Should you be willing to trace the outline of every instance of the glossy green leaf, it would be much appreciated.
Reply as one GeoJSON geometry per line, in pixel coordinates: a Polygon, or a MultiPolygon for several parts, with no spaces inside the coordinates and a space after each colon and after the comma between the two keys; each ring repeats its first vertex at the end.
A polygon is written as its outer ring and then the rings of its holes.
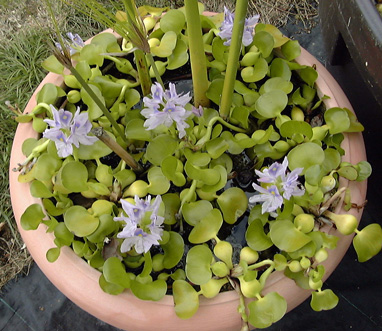
{"type": "Polygon", "coordinates": [[[34,197],[41,198],[49,198],[53,196],[52,192],[51,191],[43,182],[36,180],[35,180],[31,183],[30,188],[31,195],[34,197]]]}
{"type": "Polygon", "coordinates": [[[286,43],[289,39],[290,38],[285,37],[279,29],[273,25],[269,24],[258,23],[255,27],[255,32],[258,33],[261,31],[265,31],[269,33],[273,36],[274,40],[274,48],[277,48],[281,46],[286,43]]]}
{"type": "Polygon", "coordinates": [[[161,246],[164,252],[163,264],[164,268],[169,269],[173,268],[174,267],[178,264],[182,257],[184,252],[184,242],[182,236],[178,233],[173,231],[169,231],[170,237],[167,243],[161,246]]]}
{"type": "Polygon", "coordinates": [[[214,80],[213,80],[209,86],[207,92],[206,91],[206,96],[213,102],[217,105],[220,105],[220,100],[221,98],[224,81],[223,79],[219,78],[214,80]]]}
{"type": "Polygon", "coordinates": [[[107,237],[111,234],[117,231],[118,231],[118,223],[114,221],[113,217],[110,215],[104,214],[99,216],[99,225],[97,229],[91,235],[87,236],[87,238],[90,242],[95,243],[102,243],[105,239],[107,237]]]}
{"type": "Polygon", "coordinates": [[[42,67],[46,70],[60,75],[63,74],[64,70],[64,66],[60,63],[54,55],[52,55],[50,56],[42,62],[42,67]]]}
{"type": "Polygon", "coordinates": [[[105,51],[101,45],[92,44],[88,44],[83,47],[80,52],[80,61],[86,61],[89,65],[93,65],[102,66],[104,61],[104,57],[99,55],[105,51]]]}
{"type": "MultiPolygon", "coordinates": [[[[311,166],[318,164],[322,164],[325,159],[325,154],[321,147],[314,143],[308,142],[297,146],[291,150],[288,154],[289,167],[292,171],[297,168],[302,168],[307,169],[311,166]]],[[[303,169],[302,174],[306,173],[303,169]]]]}
{"type": "Polygon", "coordinates": [[[169,31],[176,32],[174,33],[179,34],[184,27],[186,21],[185,16],[181,11],[177,10],[170,10],[161,18],[160,23],[160,29],[165,33],[169,31]]]}
{"type": "Polygon", "coordinates": [[[317,71],[313,68],[309,66],[308,66],[304,68],[300,70],[299,69],[299,74],[303,81],[304,81],[311,87],[313,87],[318,77],[318,75],[317,71]]]}
{"type": "Polygon", "coordinates": [[[49,262],[53,263],[54,262],[59,258],[60,252],[60,248],[58,247],[53,247],[48,250],[46,254],[46,258],[49,262]]]}
{"type": "Polygon", "coordinates": [[[217,138],[207,141],[206,145],[206,149],[208,153],[211,158],[215,159],[219,157],[227,150],[229,146],[225,139],[221,137],[217,137],[217,138]]]}
{"type": "Polygon", "coordinates": [[[188,161],[193,165],[198,167],[202,167],[206,166],[210,163],[211,159],[211,157],[209,154],[200,152],[201,151],[193,152],[189,149],[184,149],[184,153],[188,161]]]}
{"type": "Polygon", "coordinates": [[[259,81],[265,77],[268,71],[268,64],[265,59],[261,58],[259,58],[253,66],[246,67],[241,70],[241,76],[244,82],[248,83],[255,82],[259,81]]]}
{"type": "Polygon", "coordinates": [[[107,282],[103,274],[102,273],[99,279],[99,284],[102,290],[107,293],[113,295],[117,295],[123,292],[124,291],[124,287],[111,283],[107,282]]]}
{"type": "Polygon", "coordinates": [[[330,134],[334,134],[343,132],[347,130],[350,126],[350,120],[348,114],[344,109],[336,107],[329,109],[325,111],[324,116],[325,121],[328,126],[329,126],[329,130],[330,134]]]}
{"type": "Polygon", "coordinates": [[[173,284],[173,294],[175,306],[175,312],[178,317],[182,319],[187,319],[191,317],[195,314],[199,307],[199,296],[195,289],[187,282],[183,280],[176,280],[173,284]]]}
{"type": "Polygon", "coordinates": [[[161,40],[159,45],[151,47],[151,52],[156,56],[164,58],[169,57],[173,52],[176,46],[177,42],[177,36],[175,32],[173,31],[167,31],[163,36],[161,40]]]}
{"type": "Polygon", "coordinates": [[[172,53],[168,58],[168,62],[167,69],[170,70],[178,69],[187,63],[189,59],[189,56],[187,51],[188,49],[186,43],[182,40],[178,39],[176,46],[172,53]]]}
{"type": "Polygon", "coordinates": [[[275,58],[272,62],[270,68],[270,76],[273,77],[280,77],[287,81],[290,81],[292,74],[290,69],[286,61],[282,59],[278,58],[275,58]]]}
{"type": "Polygon", "coordinates": [[[163,160],[168,156],[173,155],[178,145],[176,140],[167,134],[163,134],[156,137],[148,144],[146,151],[146,157],[151,163],[155,165],[160,166],[163,160]]]}
{"type": "Polygon", "coordinates": [[[275,221],[272,225],[270,229],[270,237],[273,243],[281,250],[288,252],[293,252],[301,248],[312,240],[309,236],[298,230],[291,221],[287,220],[281,220],[279,221],[275,221]]]}
{"type": "Polygon", "coordinates": [[[316,311],[328,310],[332,309],[337,306],[339,300],[337,296],[334,294],[332,290],[328,289],[325,290],[312,293],[312,298],[310,304],[313,310],[316,311]]]}
{"type": "Polygon", "coordinates": [[[291,82],[284,79],[280,77],[273,77],[268,79],[267,80],[261,87],[260,90],[261,95],[262,94],[272,91],[273,90],[281,90],[288,94],[293,90],[293,85],[291,82]]]}
{"type": "Polygon", "coordinates": [[[74,237],[73,233],[72,233],[68,230],[66,226],[63,222],[59,222],[55,227],[54,229],[55,241],[57,241],[61,244],[58,246],[69,246],[72,244],[74,237]]]}
{"type": "Polygon", "coordinates": [[[179,211],[180,205],[180,201],[179,194],[173,193],[168,193],[162,196],[162,198],[163,202],[165,206],[165,212],[164,216],[165,218],[164,223],[167,224],[171,225],[176,223],[177,221],[177,215],[179,211]]]}
{"type": "Polygon", "coordinates": [[[69,230],[79,237],[83,237],[91,235],[99,226],[99,219],[89,214],[85,208],[81,206],[72,206],[65,212],[64,216],[64,220],[65,224],[69,230]]]}
{"type": "Polygon", "coordinates": [[[201,285],[207,283],[211,279],[212,275],[211,268],[211,264],[213,257],[211,250],[207,246],[203,245],[192,246],[187,255],[186,262],[186,267],[185,269],[187,277],[191,282],[197,285],[201,285]]]}
{"type": "Polygon", "coordinates": [[[270,237],[265,234],[263,224],[261,220],[257,218],[252,220],[246,231],[245,237],[248,245],[251,248],[256,251],[263,251],[267,249],[273,245],[272,241],[271,241],[270,237]]]}
{"type": "Polygon", "coordinates": [[[370,163],[366,161],[361,161],[357,163],[358,171],[358,176],[356,180],[358,181],[362,181],[366,179],[371,175],[372,171],[372,169],[370,163]]]}
{"type": "Polygon", "coordinates": [[[41,181],[47,181],[51,180],[51,179],[61,166],[62,165],[62,161],[60,159],[49,154],[42,154],[38,159],[34,168],[34,174],[35,178],[41,181]]]}
{"type": "Polygon", "coordinates": [[[301,121],[290,120],[283,123],[280,128],[280,133],[283,137],[292,138],[293,140],[294,135],[297,134],[301,134],[308,138],[309,140],[313,136],[313,132],[311,126],[307,122],[301,121]]]}
{"type": "Polygon", "coordinates": [[[88,176],[88,172],[86,167],[83,163],[76,161],[72,161],[74,162],[69,162],[64,165],[62,169],[61,175],[62,183],[66,189],[72,192],[77,192],[86,191],[88,187],[87,184],[88,176]]]}
{"type": "Polygon", "coordinates": [[[259,50],[264,58],[266,58],[271,55],[272,51],[274,47],[274,40],[273,36],[269,33],[265,31],[260,31],[255,34],[253,39],[253,43],[259,50]]]}
{"type": "Polygon", "coordinates": [[[103,275],[105,279],[108,283],[111,283],[120,286],[124,288],[130,288],[131,280],[126,271],[125,267],[119,259],[120,258],[114,257],[109,257],[105,262],[103,266],[103,275]]]}
{"type": "Polygon", "coordinates": [[[151,131],[146,129],[144,126],[144,120],[139,118],[137,118],[129,121],[126,126],[125,131],[126,137],[129,139],[146,141],[150,141],[152,136],[151,131]]]}
{"type": "Polygon", "coordinates": [[[42,205],[36,204],[31,204],[33,205],[29,205],[22,215],[20,219],[20,221],[21,225],[24,230],[35,230],[43,220],[45,217],[45,215],[41,206],[42,205]]]}
{"type": "Polygon", "coordinates": [[[299,44],[298,40],[289,40],[288,42],[283,45],[282,45],[281,49],[283,54],[288,61],[291,61],[297,58],[301,53],[301,48],[299,44]]]}
{"type": "Polygon", "coordinates": [[[181,161],[175,157],[173,156],[168,156],[162,161],[161,168],[163,173],[167,178],[167,179],[172,181],[176,186],[181,187],[185,185],[186,183],[186,179],[183,174],[183,165],[181,161]]]}
{"type": "MultiPolygon", "coordinates": [[[[91,121],[96,119],[103,115],[102,111],[95,102],[85,90],[84,88],[81,88],[81,97],[84,103],[88,106],[88,110],[89,120],[91,121]]],[[[105,100],[100,89],[96,86],[91,84],[89,84],[89,86],[100,100],[103,104],[105,104],[105,100]]]]}
{"type": "Polygon", "coordinates": [[[148,180],[150,184],[147,188],[148,189],[148,193],[155,195],[161,195],[167,193],[170,187],[170,183],[169,181],[164,175],[161,168],[159,167],[152,167],[148,172],[148,180]]]}
{"type": "Polygon", "coordinates": [[[218,209],[213,209],[200,220],[191,231],[188,239],[191,243],[196,244],[203,243],[215,237],[220,229],[223,222],[223,219],[221,213],[218,209]]]}
{"type": "Polygon", "coordinates": [[[134,279],[131,283],[131,290],[135,296],[142,300],[145,300],[158,301],[164,297],[166,293],[167,289],[167,285],[165,281],[161,279],[159,279],[154,281],[146,283],[142,283],[134,279]]]}
{"type": "Polygon", "coordinates": [[[358,258],[359,262],[363,262],[367,261],[374,256],[380,252],[382,247],[382,230],[379,224],[374,223],[367,226],[357,233],[353,240],[353,245],[356,251],[358,258]]]}
{"type": "Polygon", "coordinates": [[[237,187],[231,187],[226,190],[218,197],[217,202],[221,211],[222,211],[224,220],[226,222],[229,224],[234,224],[237,220],[240,217],[244,214],[248,206],[248,199],[246,195],[243,190],[237,187]]]}
{"type": "Polygon", "coordinates": [[[36,100],[37,103],[55,104],[58,94],[57,88],[54,84],[50,83],[46,83],[41,90],[37,93],[36,100]]]}
{"type": "Polygon", "coordinates": [[[184,204],[182,209],[182,213],[185,221],[192,226],[194,226],[206,215],[213,209],[213,207],[211,203],[205,200],[199,200],[197,201],[184,204]]]}
{"type": "Polygon", "coordinates": [[[276,292],[271,292],[266,295],[262,298],[255,301],[250,302],[248,305],[249,313],[248,320],[250,324],[257,328],[266,328],[281,319],[285,314],[287,310],[287,303],[285,299],[276,292]]]}
{"type": "Polygon", "coordinates": [[[221,288],[226,284],[228,283],[228,279],[225,277],[226,278],[216,279],[212,278],[206,283],[201,285],[201,290],[204,297],[208,298],[212,298],[216,296],[220,293],[221,288]]]}
{"type": "Polygon", "coordinates": [[[280,90],[272,90],[272,91],[265,93],[259,97],[260,98],[256,101],[255,108],[258,113],[265,118],[274,118],[281,114],[281,113],[287,105],[288,101],[288,97],[287,97],[286,93],[280,90]]]}

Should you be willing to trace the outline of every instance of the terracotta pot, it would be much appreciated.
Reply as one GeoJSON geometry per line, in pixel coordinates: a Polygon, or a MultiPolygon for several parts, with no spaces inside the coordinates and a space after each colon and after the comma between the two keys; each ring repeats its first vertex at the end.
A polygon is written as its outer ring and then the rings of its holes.
{"type": "MultiPolygon", "coordinates": [[[[49,248],[55,247],[53,233],[46,233],[46,226],[40,225],[38,229],[33,231],[24,231],[20,225],[20,218],[25,209],[33,203],[41,203],[40,199],[34,198],[29,194],[29,184],[17,182],[18,173],[10,171],[10,188],[13,210],[23,239],[29,251],[40,268],[51,282],[72,301],[87,312],[116,327],[130,331],[161,330],[171,331],[178,330],[224,330],[231,331],[240,329],[241,320],[237,310],[239,302],[237,294],[233,291],[222,293],[213,299],[201,298],[199,311],[191,318],[187,320],[181,320],[175,314],[172,296],[168,295],[158,302],[144,301],[136,298],[129,290],[117,296],[104,293],[98,285],[100,272],[91,267],[68,247],[62,247],[60,256],[56,262],[52,263],[48,262],[45,255],[49,248]]],[[[319,93],[331,96],[325,103],[328,108],[337,106],[352,109],[349,102],[339,86],[326,69],[310,54],[303,49],[298,61],[300,64],[315,65],[319,74],[317,82],[319,93]]],[[[288,301],[288,312],[304,301],[311,293],[298,287],[294,282],[279,272],[274,272],[269,278],[263,293],[276,291],[288,301]]],[[[347,134],[342,146],[347,153],[342,160],[355,163],[366,159],[364,143],[361,133],[347,134]]],[[[37,137],[30,123],[23,123],[18,126],[14,140],[10,163],[11,169],[24,160],[21,148],[23,142],[26,138],[37,137]]],[[[344,237],[332,229],[325,230],[340,237],[337,249],[329,252],[329,257],[324,264],[327,272],[326,277],[330,275],[339,263],[346,252],[352,240],[351,236],[344,237]]],[[[360,205],[365,201],[367,182],[350,182],[342,179],[341,186],[348,186],[351,190],[352,202],[360,205]]],[[[58,85],[63,85],[63,80],[61,76],[50,73],[42,82],[27,105],[25,112],[30,112],[36,104],[35,97],[37,92],[45,84],[49,82],[58,85]]],[[[353,208],[350,212],[360,219],[363,211],[353,208]]],[[[345,213],[339,206],[337,212],[345,213]]]]}

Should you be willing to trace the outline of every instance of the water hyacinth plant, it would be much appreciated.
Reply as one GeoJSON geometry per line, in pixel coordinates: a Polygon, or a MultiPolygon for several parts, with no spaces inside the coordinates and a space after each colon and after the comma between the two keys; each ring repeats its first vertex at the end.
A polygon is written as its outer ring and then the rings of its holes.
{"type": "Polygon", "coordinates": [[[350,109],[325,107],[327,97],[317,92],[315,68],[294,61],[301,54],[298,42],[285,38],[275,26],[257,23],[259,17],[246,18],[247,0],[238,0],[234,14],[225,9],[225,14],[203,15],[203,6],[194,0],[185,0],[185,8],[176,9],[144,7],[136,8],[133,0],[123,0],[113,14],[94,0],[82,0],[71,3],[83,12],[90,13],[120,35],[105,31],[84,44],[76,34],[69,34],[70,44],[61,38],[54,54],[43,63],[44,68],[63,77],[65,86],[45,85],[37,95],[37,106],[29,113],[18,116],[18,122],[30,122],[41,137],[27,139],[22,147],[26,160],[18,165],[20,182],[29,182],[32,196],[42,199],[42,203],[29,206],[21,217],[21,225],[26,230],[33,230],[43,224],[55,235],[55,246],[46,253],[50,263],[59,258],[62,247],[68,246],[92,267],[100,271],[99,284],[103,291],[115,296],[129,289],[138,299],[158,301],[168,294],[173,295],[176,315],[182,319],[190,318],[198,311],[200,297],[213,298],[223,291],[235,290],[240,298],[238,311],[244,331],[250,326],[265,328],[282,318],[287,309],[286,300],[276,292],[262,293],[273,270],[281,272],[312,293],[311,306],[317,311],[335,308],[339,298],[330,290],[322,288],[325,271],[323,264],[339,238],[326,232],[327,227],[334,227],[343,235],[355,235],[354,246],[361,262],[369,259],[382,249],[382,229],[377,223],[358,230],[358,221],[352,214],[336,214],[336,206],[343,203],[348,210],[354,207],[349,190],[339,184],[340,178],[355,181],[365,180],[371,173],[371,166],[365,160],[355,164],[341,161],[344,154],[341,144],[346,134],[364,130],[350,109]]]}

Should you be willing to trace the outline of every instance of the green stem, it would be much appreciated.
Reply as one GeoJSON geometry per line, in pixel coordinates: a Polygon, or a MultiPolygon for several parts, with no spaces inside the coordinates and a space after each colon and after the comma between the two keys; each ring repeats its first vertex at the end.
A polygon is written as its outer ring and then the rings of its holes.
{"type": "Polygon", "coordinates": [[[141,87],[143,96],[150,94],[151,86],[151,79],[149,74],[149,70],[144,52],[142,50],[138,49],[134,51],[134,53],[135,59],[138,72],[139,80],[141,87]]]}
{"type": "Polygon", "coordinates": [[[70,66],[69,69],[71,72],[76,78],[81,85],[102,111],[103,113],[107,118],[121,138],[127,143],[128,141],[123,131],[104,104],[102,102],[90,87],[85,81],[76,69],[72,66],[70,66]]]}
{"type": "Polygon", "coordinates": [[[209,83],[208,83],[206,59],[204,48],[200,18],[197,0],[184,0],[187,25],[187,29],[189,40],[190,58],[192,71],[194,98],[194,103],[195,107],[200,107],[198,106],[208,107],[210,102],[206,95],[209,83]]]}
{"type": "Polygon", "coordinates": [[[246,132],[246,130],[235,126],[227,122],[222,118],[218,116],[214,117],[209,121],[209,122],[206,133],[205,134],[197,143],[196,146],[203,146],[210,138],[212,132],[212,128],[215,123],[218,122],[219,122],[227,127],[232,130],[242,133],[246,132]]]}
{"type": "Polygon", "coordinates": [[[248,0],[237,0],[236,5],[234,22],[230,48],[228,57],[226,73],[222,92],[222,96],[220,106],[220,116],[225,119],[229,116],[230,110],[232,103],[235,79],[236,79],[237,71],[239,60],[240,52],[242,45],[242,38],[244,29],[246,12],[247,12],[248,0]]]}
{"type": "Polygon", "coordinates": [[[147,53],[147,56],[149,60],[151,66],[152,66],[156,80],[160,83],[163,89],[165,89],[164,84],[158,70],[153,57],[151,53],[147,53]]]}

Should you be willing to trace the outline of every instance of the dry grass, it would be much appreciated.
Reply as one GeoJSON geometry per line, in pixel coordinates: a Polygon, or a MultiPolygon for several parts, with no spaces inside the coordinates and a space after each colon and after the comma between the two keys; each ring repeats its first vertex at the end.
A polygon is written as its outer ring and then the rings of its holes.
{"type": "Polygon", "coordinates": [[[14,277],[21,273],[28,274],[31,264],[33,260],[27,251],[25,247],[19,245],[21,240],[19,234],[15,235],[11,233],[10,228],[6,226],[6,223],[2,222],[4,223],[0,223],[0,289],[11,279],[16,278],[14,277]]]}
{"type": "MultiPolygon", "coordinates": [[[[40,66],[41,59],[46,56],[44,40],[51,28],[50,20],[44,5],[44,0],[0,0],[0,136],[0,179],[0,289],[11,279],[21,272],[27,272],[32,261],[26,250],[18,233],[12,214],[9,196],[8,181],[9,156],[15,125],[11,118],[11,114],[4,104],[5,100],[10,100],[13,104],[18,103],[22,109],[31,93],[44,74],[40,66]]],[[[318,0],[249,0],[249,15],[260,14],[260,21],[264,23],[270,23],[279,27],[284,25],[290,20],[301,21],[307,33],[313,27],[316,21],[318,0]]],[[[78,33],[85,39],[102,29],[100,25],[83,15],[76,14],[74,10],[64,5],[59,1],[51,0],[60,29],[64,32],[72,31],[78,33]]],[[[206,10],[217,12],[223,11],[224,5],[232,10],[236,1],[232,0],[219,1],[215,0],[199,0],[205,4],[206,10]]],[[[145,4],[163,7],[167,6],[173,8],[183,6],[183,0],[136,0],[138,5],[145,4]]],[[[106,4],[110,0],[97,0],[106,4]]]]}

